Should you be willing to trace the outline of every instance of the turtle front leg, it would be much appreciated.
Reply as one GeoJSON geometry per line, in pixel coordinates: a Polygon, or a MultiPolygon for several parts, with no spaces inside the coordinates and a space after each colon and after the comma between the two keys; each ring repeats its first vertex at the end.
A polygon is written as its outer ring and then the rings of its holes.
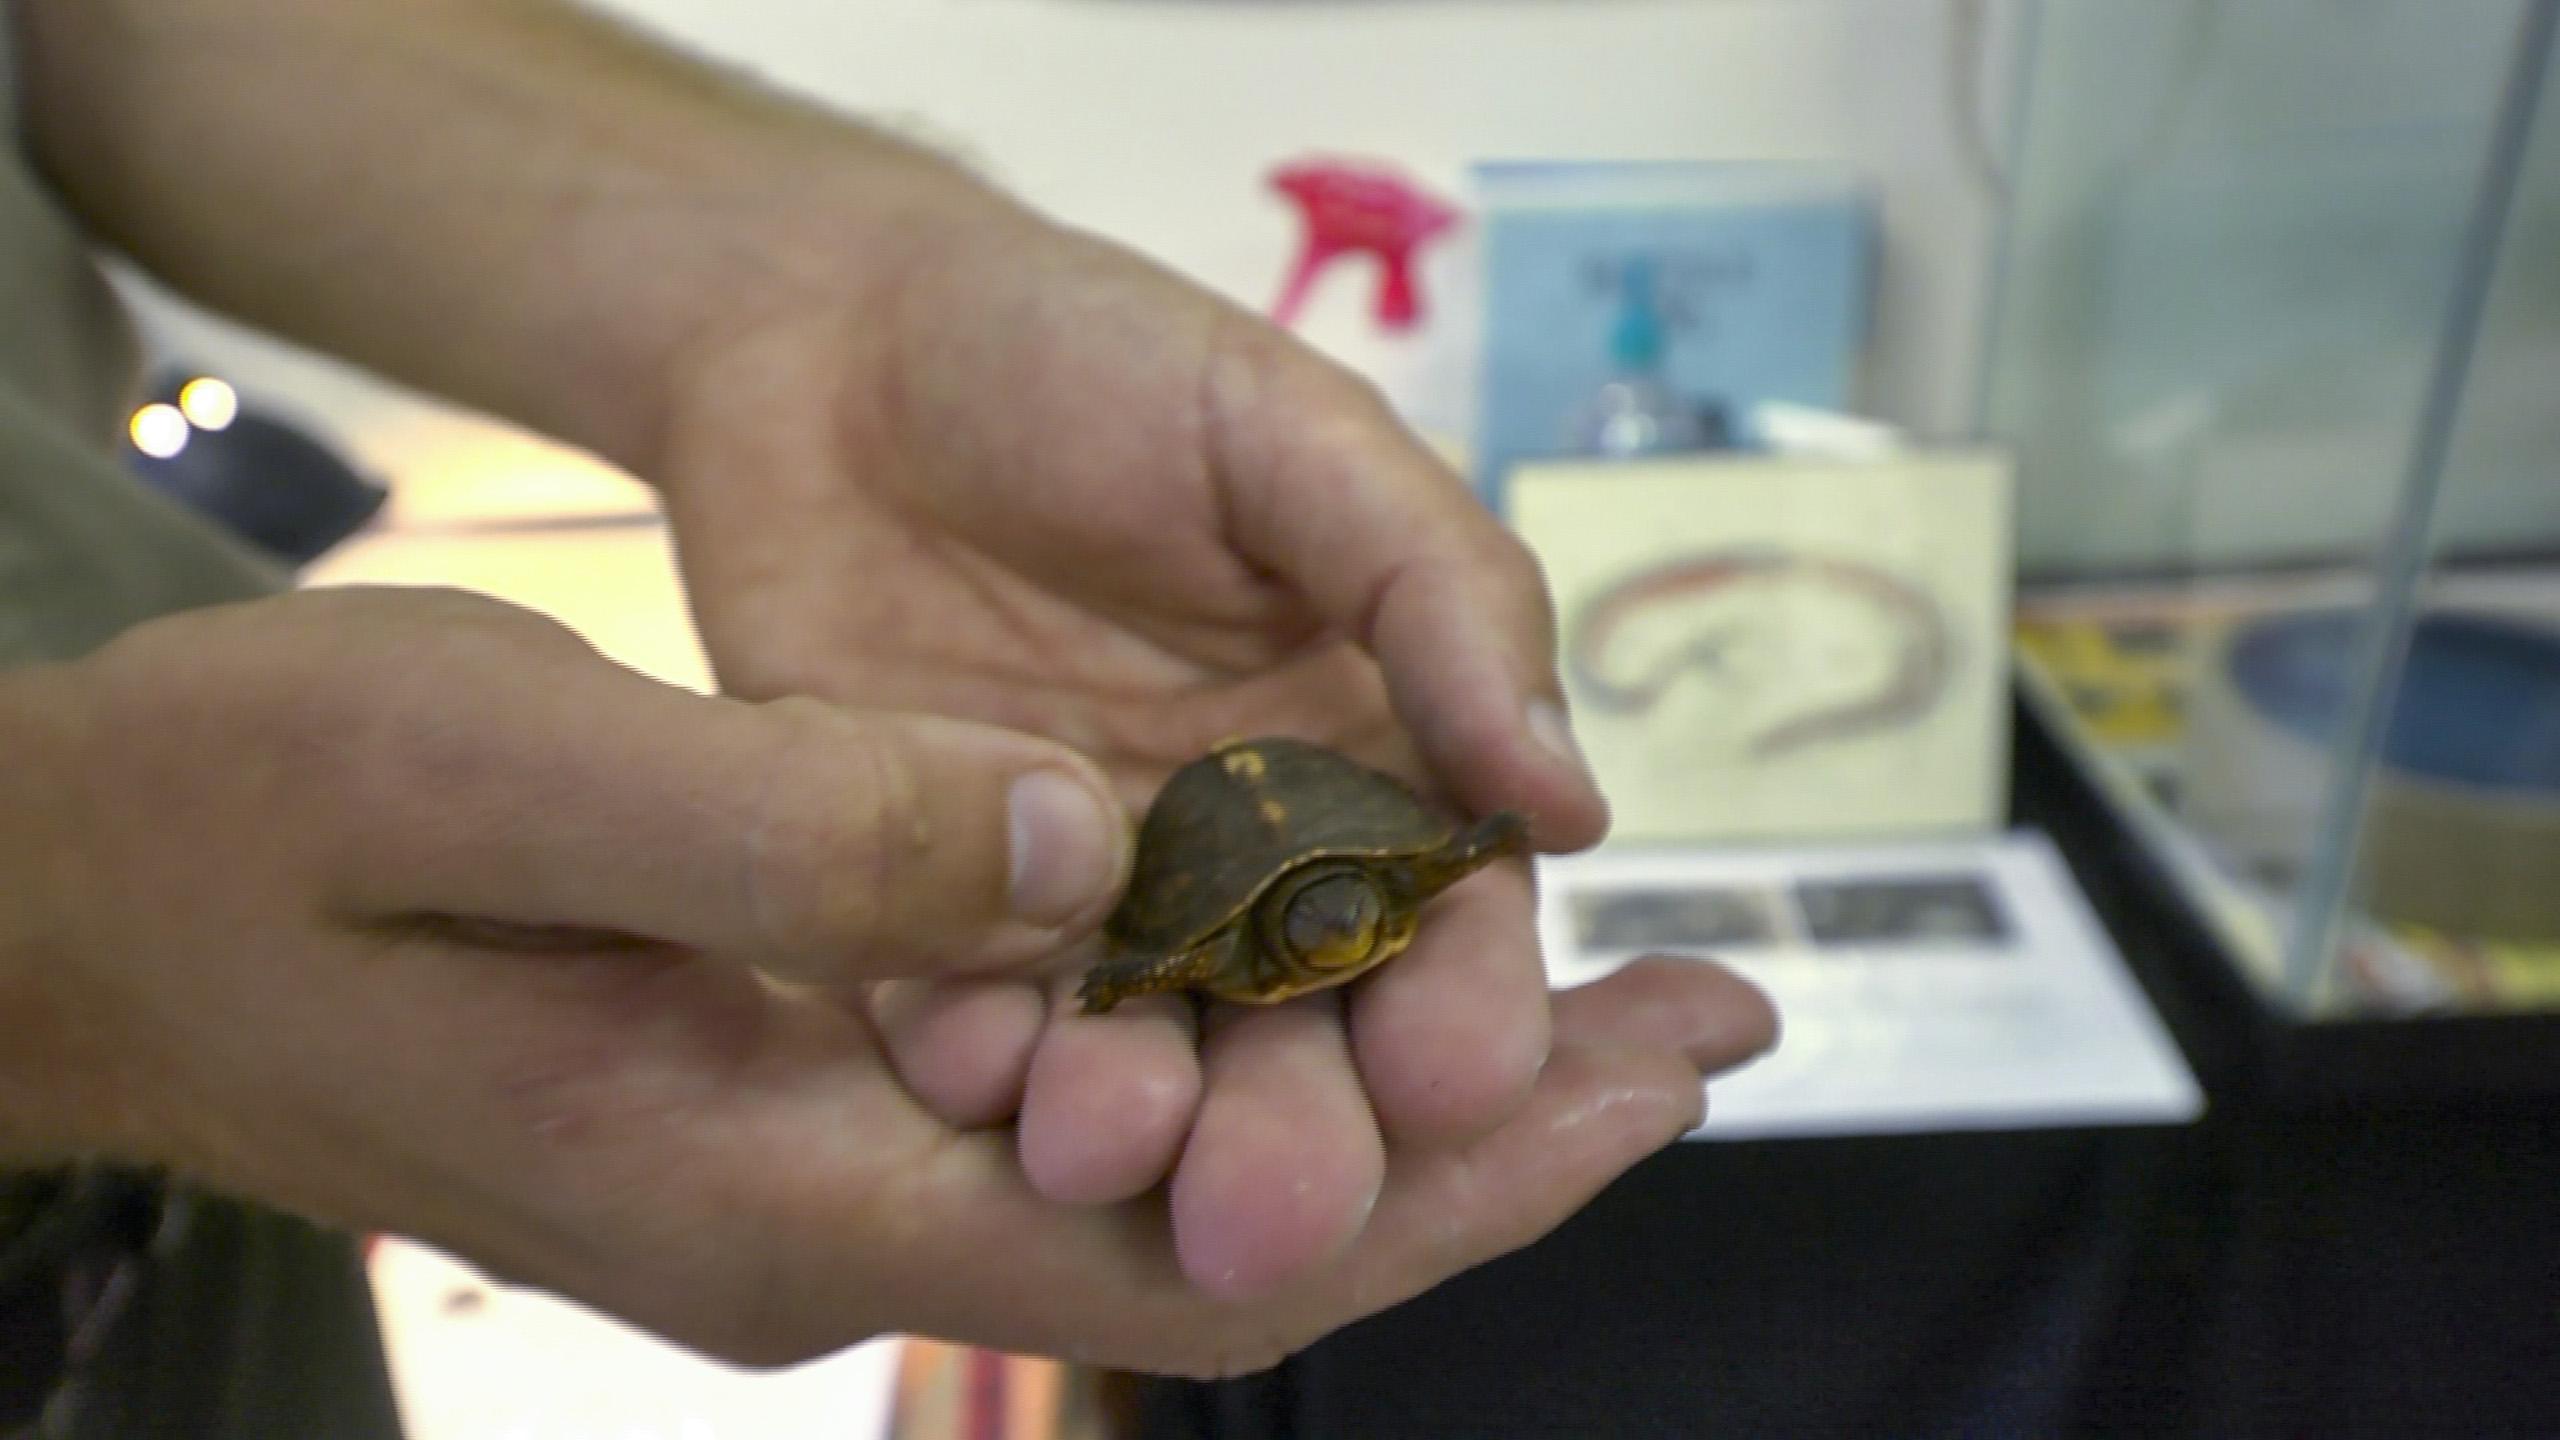
{"type": "Polygon", "coordinates": [[[1505,856],[1526,854],[1529,848],[1526,821],[1518,814],[1507,811],[1495,814],[1464,831],[1438,852],[1418,858],[1412,872],[1418,900],[1427,900],[1481,868],[1505,856]]]}
{"type": "Polygon", "coordinates": [[[1105,1014],[1124,999],[1150,994],[1188,991],[1200,988],[1232,960],[1242,927],[1231,927],[1194,948],[1167,955],[1118,953],[1098,964],[1088,973],[1077,992],[1085,1014],[1105,1014]]]}

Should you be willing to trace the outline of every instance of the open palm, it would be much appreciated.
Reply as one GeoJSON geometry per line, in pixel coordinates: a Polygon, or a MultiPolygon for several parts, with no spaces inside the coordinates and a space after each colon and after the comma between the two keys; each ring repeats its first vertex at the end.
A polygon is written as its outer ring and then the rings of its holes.
{"type": "MultiPolygon", "coordinates": [[[[1282,732],[1323,740],[1418,779],[1464,810],[1521,809],[1550,850],[1596,840],[1605,810],[1562,736],[1547,597],[1533,562],[1364,386],[1246,314],[1117,249],[1009,211],[959,231],[863,286],[767,307],[700,349],[665,428],[662,474],[694,610],[727,689],[965,717],[1056,738],[1102,763],[1134,808],[1178,765],[1227,735],[1282,732]]],[[[1056,1202],[1125,1202],[1170,1179],[1175,1246],[1192,1283],[1235,1296],[1279,1286],[1359,1239],[1395,1151],[1470,1143],[1527,1114],[1555,1035],[1524,868],[1478,875],[1438,905],[1412,953],[1344,993],[1248,1011],[1156,998],[1091,1018],[1063,1003],[1075,956],[1052,981],[886,986],[864,998],[906,1083],[950,1124],[1015,1123],[1019,1158],[1035,1189],[1056,1202]]]]}
{"type": "Polygon", "coordinates": [[[730,687],[962,713],[1052,735],[1091,753],[1142,797],[1165,772],[1225,735],[1269,728],[1308,733],[1412,769],[1414,739],[1471,804],[1532,803],[1562,845],[1596,838],[1597,797],[1553,756],[1522,751],[1524,700],[1555,697],[1545,591],[1529,558],[1363,386],[1249,316],[1110,246],[1027,223],[982,229],[903,270],[895,286],[754,325],[697,368],[665,448],[686,570],[716,665],[730,687]],[[1378,662],[1397,680],[1393,707],[1378,662]]]}

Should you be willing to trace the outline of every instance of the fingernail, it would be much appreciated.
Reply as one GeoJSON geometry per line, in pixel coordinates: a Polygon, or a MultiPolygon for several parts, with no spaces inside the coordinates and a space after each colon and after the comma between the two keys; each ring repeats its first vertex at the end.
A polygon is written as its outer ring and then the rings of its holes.
{"type": "Polygon", "coordinates": [[[1527,723],[1530,730],[1543,746],[1587,779],[1591,774],[1589,763],[1574,738],[1564,708],[1553,700],[1539,699],[1528,706],[1527,723]]]}
{"type": "Polygon", "coordinates": [[[1062,924],[1086,909],[1116,878],[1119,845],[1112,818],[1085,785],[1054,770],[1028,772],[1013,782],[1008,795],[1010,860],[1009,902],[1015,917],[1036,925],[1062,924]]]}

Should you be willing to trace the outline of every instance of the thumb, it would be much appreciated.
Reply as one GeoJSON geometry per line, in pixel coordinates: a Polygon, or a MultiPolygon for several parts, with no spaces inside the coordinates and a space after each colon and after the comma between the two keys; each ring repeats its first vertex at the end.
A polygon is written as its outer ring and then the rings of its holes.
{"type": "Polygon", "coordinates": [[[841,710],[802,698],[757,704],[678,691],[594,658],[539,682],[471,691],[467,721],[451,712],[373,731],[364,759],[364,831],[382,842],[347,847],[346,892],[372,914],[423,913],[628,931],[751,963],[789,978],[828,985],[905,974],[998,970],[1027,964],[1070,944],[1100,922],[1126,874],[1130,823],[1096,766],[1041,738],[941,717],[841,710]]]}

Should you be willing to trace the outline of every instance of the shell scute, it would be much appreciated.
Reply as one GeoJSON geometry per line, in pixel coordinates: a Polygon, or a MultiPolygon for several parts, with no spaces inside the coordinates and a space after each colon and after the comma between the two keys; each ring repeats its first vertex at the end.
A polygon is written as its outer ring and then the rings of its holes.
{"type": "Polygon", "coordinates": [[[1426,853],[1452,840],[1456,827],[1403,783],[1306,741],[1267,738],[1230,743],[1173,774],[1142,820],[1129,888],[1106,928],[1112,940],[1132,949],[1169,950],[1195,943],[1235,918],[1270,883],[1299,863],[1322,858],[1410,856],[1426,853]]]}

